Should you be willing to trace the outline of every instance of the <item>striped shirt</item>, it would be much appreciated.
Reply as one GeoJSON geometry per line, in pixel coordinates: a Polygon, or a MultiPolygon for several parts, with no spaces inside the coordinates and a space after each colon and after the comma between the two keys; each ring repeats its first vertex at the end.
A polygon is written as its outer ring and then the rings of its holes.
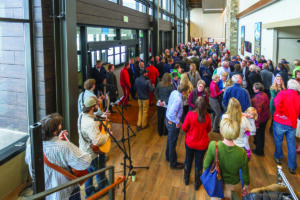
{"type": "MultiPolygon", "coordinates": [[[[50,162],[59,166],[69,171],[71,167],[77,170],[83,170],[89,167],[92,160],[89,154],[85,153],[72,143],[58,139],[58,137],[55,137],[48,141],[43,141],[43,150],[45,155],[50,162]]],[[[45,189],[46,190],[59,186],[66,183],[70,181],[67,177],[44,164],[45,189]]],[[[79,185],[74,185],[58,192],[52,194],[46,197],[46,200],[56,200],[69,199],[72,192],[79,185]]],[[[30,145],[30,140],[28,140],[26,149],[25,160],[29,167],[29,171],[32,178],[31,148],[30,145]]]]}

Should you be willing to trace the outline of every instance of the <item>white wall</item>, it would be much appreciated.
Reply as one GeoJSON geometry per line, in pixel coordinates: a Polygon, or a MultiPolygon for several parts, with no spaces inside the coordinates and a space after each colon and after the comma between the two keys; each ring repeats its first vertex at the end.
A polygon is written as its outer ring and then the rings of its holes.
{"type": "MultiPolygon", "coordinates": [[[[245,51],[245,56],[249,56],[254,53],[254,38],[255,22],[262,22],[262,24],[280,21],[292,19],[296,18],[300,18],[300,14],[299,10],[300,6],[300,0],[281,0],[276,2],[253,13],[243,17],[239,19],[238,49],[238,53],[240,54],[241,38],[240,39],[241,26],[245,25],[245,41],[250,41],[252,44],[252,52],[251,54],[245,51]]],[[[276,40],[274,33],[274,29],[262,29],[261,38],[261,54],[265,56],[268,60],[269,59],[275,60],[274,53],[276,50],[274,44],[274,40],[276,40]]],[[[244,10],[248,7],[252,5],[254,1],[246,0],[240,0],[240,12],[244,10]]]]}
{"type": "Polygon", "coordinates": [[[225,39],[225,34],[224,15],[224,11],[223,13],[203,14],[202,9],[200,8],[195,8],[191,9],[191,16],[190,20],[191,26],[191,37],[201,37],[204,39],[202,40],[207,40],[208,37],[213,38],[218,42],[226,40],[225,39]]]}

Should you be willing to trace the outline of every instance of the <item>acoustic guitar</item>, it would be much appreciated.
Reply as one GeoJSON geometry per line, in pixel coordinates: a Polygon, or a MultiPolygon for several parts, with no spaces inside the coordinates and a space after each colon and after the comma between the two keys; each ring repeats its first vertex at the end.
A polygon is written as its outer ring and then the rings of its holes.
{"type": "MultiPolygon", "coordinates": [[[[91,145],[93,152],[97,154],[104,153],[108,153],[110,151],[111,145],[111,138],[109,137],[106,143],[100,146],[93,145],[93,144],[91,145]]],[[[104,111],[104,107],[102,111],[105,113],[105,121],[102,123],[107,127],[108,131],[109,131],[111,127],[108,121],[109,106],[110,104],[109,94],[106,94],[106,86],[104,89],[105,100],[105,104],[107,105],[106,111],[104,111]]],[[[106,136],[106,131],[104,126],[100,123],[99,129],[101,134],[105,134],[106,136]]]]}

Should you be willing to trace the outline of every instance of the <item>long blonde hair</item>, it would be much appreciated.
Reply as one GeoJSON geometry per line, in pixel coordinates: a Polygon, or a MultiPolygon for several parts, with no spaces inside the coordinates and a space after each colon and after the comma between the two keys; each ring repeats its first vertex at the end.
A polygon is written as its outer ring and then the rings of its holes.
{"type": "Polygon", "coordinates": [[[189,64],[193,66],[192,72],[191,70],[191,74],[194,78],[196,75],[196,70],[197,72],[196,65],[193,63],[189,64]]]}
{"type": "Polygon", "coordinates": [[[228,115],[228,118],[234,121],[236,121],[239,126],[241,125],[242,115],[241,107],[240,103],[237,99],[233,97],[233,98],[230,99],[229,102],[226,114],[228,115]]]}
{"type": "Polygon", "coordinates": [[[182,74],[181,77],[180,84],[178,85],[187,85],[189,89],[188,90],[184,96],[187,97],[188,97],[190,93],[193,89],[193,86],[189,80],[188,75],[186,74],[182,74]]]}
{"type": "Polygon", "coordinates": [[[272,90],[277,90],[275,91],[281,90],[285,90],[286,89],[282,78],[280,75],[277,75],[274,80],[272,86],[269,88],[272,90]],[[280,78],[282,82],[281,85],[281,87],[278,85],[276,79],[279,78],[280,78]]]}

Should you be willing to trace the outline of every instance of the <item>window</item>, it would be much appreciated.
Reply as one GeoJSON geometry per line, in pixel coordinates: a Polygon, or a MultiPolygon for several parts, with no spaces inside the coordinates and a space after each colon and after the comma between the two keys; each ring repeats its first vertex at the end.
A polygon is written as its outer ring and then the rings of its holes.
{"type": "Polygon", "coordinates": [[[121,40],[122,40],[136,39],[137,38],[136,31],[137,30],[122,29],[121,30],[121,40]]]}
{"type": "Polygon", "coordinates": [[[115,40],[116,36],[116,29],[108,28],[103,28],[87,27],[87,38],[88,42],[95,41],[104,41],[115,40]]]}
{"type": "Polygon", "coordinates": [[[28,88],[30,88],[30,80],[27,80],[27,71],[31,70],[30,32],[29,9],[28,0],[11,1],[5,0],[7,1],[1,1],[0,6],[0,97],[0,151],[7,152],[7,149],[11,147],[11,145],[24,138],[28,135],[29,129],[29,124],[34,120],[30,118],[29,115],[28,98],[32,98],[32,96],[28,96],[28,88]]]}
{"type": "Polygon", "coordinates": [[[137,4],[138,3],[134,0],[123,0],[123,6],[125,6],[130,8],[136,10],[137,4]]]}

